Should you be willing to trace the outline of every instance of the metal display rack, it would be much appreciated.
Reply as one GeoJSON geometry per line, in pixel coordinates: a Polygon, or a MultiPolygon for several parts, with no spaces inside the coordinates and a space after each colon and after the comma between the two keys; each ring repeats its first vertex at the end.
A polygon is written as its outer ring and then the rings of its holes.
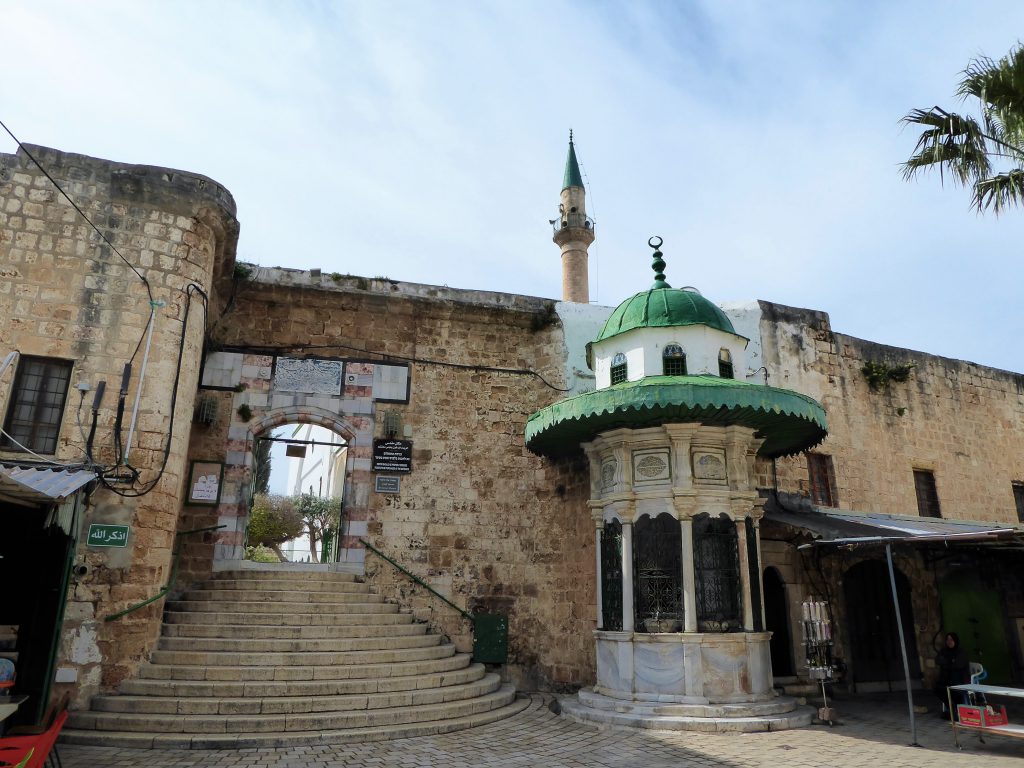
{"type": "Polygon", "coordinates": [[[818,682],[821,686],[823,705],[818,711],[818,719],[833,725],[835,718],[834,709],[829,706],[826,684],[834,679],[835,669],[833,658],[833,629],[828,602],[812,598],[802,602],[802,610],[805,656],[809,678],[818,682]]]}

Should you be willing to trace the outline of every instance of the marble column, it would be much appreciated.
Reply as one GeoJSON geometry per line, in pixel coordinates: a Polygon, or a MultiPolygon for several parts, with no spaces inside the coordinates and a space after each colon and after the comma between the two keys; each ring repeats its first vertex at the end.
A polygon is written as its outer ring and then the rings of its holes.
{"type": "Polygon", "coordinates": [[[634,601],[633,566],[632,522],[624,522],[622,526],[622,608],[623,612],[622,631],[627,632],[634,632],[634,601]]]}
{"type": "Polygon", "coordinates": [[[596,627],[600,629],[604,627],[603,616],[603,584],[602,561],[602,544],[603,520],[595,520],[595,545],[596,585],[596,627]]]}
{"type": "Polygon", "coordinates": [[[679,521],[681,534],[683,594],[684,621],[683,626],[684,632],[697,632],[697,613],[693,540],[692,519],[683,519],[679,521]]]}
{"type": "Polygon", "coordinates": [[[753,611],[751,589],[750,571],[747,551],[745,518],[740,518],[735,521],[737,532],[738,557],[740,574],[742,604],[743,628],[747,631],[753,631],[753,611]]]}

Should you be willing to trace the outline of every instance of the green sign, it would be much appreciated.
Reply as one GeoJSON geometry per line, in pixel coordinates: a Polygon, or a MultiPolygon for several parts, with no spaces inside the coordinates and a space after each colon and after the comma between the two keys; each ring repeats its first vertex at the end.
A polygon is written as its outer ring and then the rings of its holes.
{"type": "Polygon", "coordinates": [[[126,547],[130,528],[128,525],[96,524],[90,524],[88,534],[87,545],[94,547],[126,547]]]}

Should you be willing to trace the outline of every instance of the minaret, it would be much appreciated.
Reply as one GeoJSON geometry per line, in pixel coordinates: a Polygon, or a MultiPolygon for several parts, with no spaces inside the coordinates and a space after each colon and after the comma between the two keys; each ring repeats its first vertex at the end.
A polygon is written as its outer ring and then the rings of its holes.
{"type": "Polygon", "coordinates": [[[586,214],[584,187],[570,130],[569,147],[559,205],[559,218],[552,221],[555,230],[553,240],[562,250],[563,302],[589,303],[588,246],[595,240],[594,223],[586,214]]]}

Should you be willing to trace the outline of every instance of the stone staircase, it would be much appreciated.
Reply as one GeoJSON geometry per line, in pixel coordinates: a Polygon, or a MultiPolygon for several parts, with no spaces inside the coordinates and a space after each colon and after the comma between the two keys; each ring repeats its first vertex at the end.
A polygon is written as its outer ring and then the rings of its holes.
{"type": "Polygon", "coordinates": [[[123,682],[118,694],[94,696],[90,710],[73,712],[61,740],[68,743],[143,748],[239,749],[369,741],[448,732],[495,721],[521,711],[530,701],[516,698],[515,690],[439,636],[374,593],[351,573],[246,570],[217,573],[213,579],[166,606],[162,636],[149,662],[140,669],[138,678],[123,682]]]}

